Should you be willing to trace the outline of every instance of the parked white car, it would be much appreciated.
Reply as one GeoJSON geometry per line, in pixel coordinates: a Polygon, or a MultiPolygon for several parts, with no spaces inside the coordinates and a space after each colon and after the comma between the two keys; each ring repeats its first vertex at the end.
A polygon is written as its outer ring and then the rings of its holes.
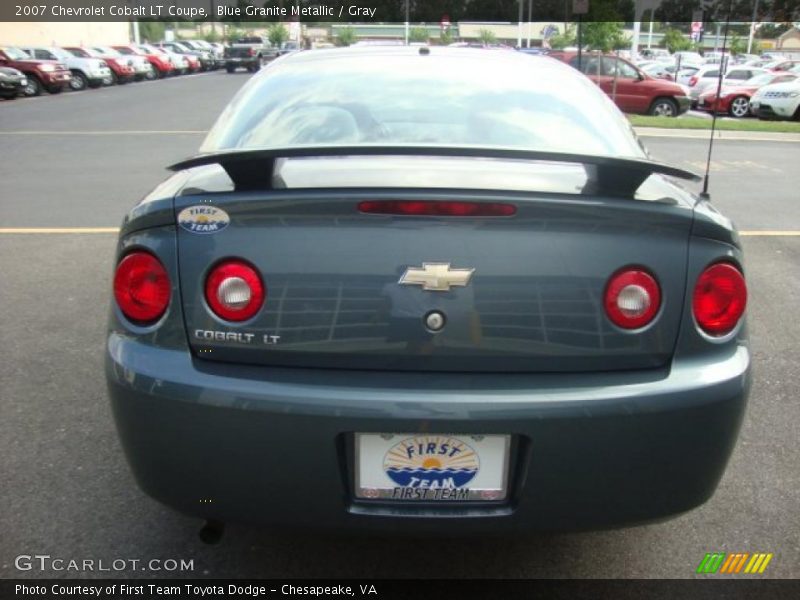
{"type": "MultiPolygon", "coordinates": [[[[718,65],[708,65],[699,69],[689,80],[688,85],[690,89],[690,97],[693,105],[696,105],[699,99],[704,93],[713,89],[718,85],[718,80],[720,71],[718,65]]],[[[734,85],[745,81],[759,74],[767,72],[767,70],[761,68],[741,66],[743,67],[734,67],[728,70],[723,79],[723,85],[734,85]]]]}
{"type": "Polygon", "coordinates": [[[780,119],[800,119],[800,79],[790,82],[767,85],[759,89],[752,97],[750,101],[750,107],[752,112],[761,119],[775,118],[780,119]]]}
{"type": "Polygon", "coordinates": [[[125,56],[115,49],[109,46],[96,46],[89,49],[102,56],[111,57],[117,60],[122,61],[127,60],[128,64],[133,67],[136,80],[141,80],[143,79],[152,80],[156,78],[156,74],[152,66],[145,56],[135,55],[125,56]]]}
{"type": "Polygon", "coordinates": [[[34,59],[43,60],[52,60],[65,64],[72,74],[69,85],[72,90],[82,90],[88,87],[98,88],[111,77],[111,72],[105,61],[95,58],[87,58],[77,57],[59,47],[29,46],[20,48],[34,59]]]}
{"type": "Polygon", "coordinates": [[[682,66],[676,77],[676,82],[688,87],[691,77],[696,74],[700,67],[698,66],[682,66]]]}
{"type": "Polygon", "coordinates": [[[705,62],[705,58],[698,53],[690,51],[678,51],[671,56],[676,64],[680,63],[681,68],[689,65],[698,67],[703,65],[705,62]]]}

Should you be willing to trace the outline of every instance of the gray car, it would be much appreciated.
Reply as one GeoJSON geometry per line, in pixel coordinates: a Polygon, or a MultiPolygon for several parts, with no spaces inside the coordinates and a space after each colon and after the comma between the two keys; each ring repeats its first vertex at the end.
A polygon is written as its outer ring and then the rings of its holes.
{"type": "Polygon", "coordinates": [[[675,184],[673,178],[696,179],[694,174],[651,160],[625,118],[598,87],[573,68],[547,57],[456,48],[369,47],[301,52],[278,59],[248,81],[220,116],[197,155],[171,167],[174,173],[126,215],[120,232],[106,352],[106,374],[113,413],[132,472],[145,493],[182,512],[208,520],[204,539],[213,540],[228,521],[340,530],[497,533],[615,527],[663,519],[696,507],[712,497],[734,446],[750,388],[750,355],[744,316],[747,295],[741,246],[735,228],[710,203],[675,184]]]}

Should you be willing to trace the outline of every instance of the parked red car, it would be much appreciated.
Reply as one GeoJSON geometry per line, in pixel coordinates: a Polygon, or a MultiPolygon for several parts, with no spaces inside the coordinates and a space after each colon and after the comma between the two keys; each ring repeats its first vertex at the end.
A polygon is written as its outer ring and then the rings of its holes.
{"type": "MultiPolygon", "coordinates": [[[[687,90],[679,84],[652,77],[626,60],[610,55],[603,55],[584,53],[581,58],[580,70],[612,98],[621,110],[628,113],[633,113],[675,117],[687,111],[690,104],[687,90]]],[[[548,54],[578,69],[578,52],[557,51],[548,54]]]]}
{"type": "Polygon", "coordinates": [[[781,59],[765,64],[764,67],[765,68],[775,72],[782,72],[791,70],[794,66],[800,65],[800,60],[794,59],[781,59]]]}
{"type": "Polygon", "coordinates": [[[784,71],[779,71],[759,74],[738,85],[726,85],[722,87],[719,98],[717,98],[716,89],[702,94],[699,98],[697,108],[705,111],[729,114],[734,117],[741,118],[750,114],[750,99],[760,87],[770,84],[787,82],[797,80],[799,75],[792,73],[788,73],[784,71]]]}
{"type": "Polygon", "coordinates": [[[93,50],[79,47],[65,47],[64,49],[76,56],[90,58],[99,58],[105,61],[111,70],[113,75],[113,80],[103,83],[110,84],[116,83],[121,84],[134,80],[135,75],[134,68],[125,60],[118,57],[105,56],[93,50]]]}
{"type": "Polygon", "coordinates": [[[63,64],[56,61],[33,59],[21,49],[9,46],[0,47],[0,66],[13,68],[19,70],[26,76],[27,83],[23,93],[27,96],[39,96],[44,89],[53,94],[60,93],[69,83],[71,76],[69,69],[63,64]]]}
{"type": "Polygon", "coordinates": [[[154,53],[149,53],[134,45],[116,45],[112,47],[124,55],[136,55],[145,56],[153,67],[159,77],[164,77],[173,74],[175,67],[169,60],[167,56],[154,53]]]}

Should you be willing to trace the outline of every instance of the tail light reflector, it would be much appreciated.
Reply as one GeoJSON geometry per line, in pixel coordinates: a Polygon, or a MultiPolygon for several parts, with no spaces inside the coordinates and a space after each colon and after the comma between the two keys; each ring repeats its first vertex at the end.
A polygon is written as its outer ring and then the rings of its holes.
{"type": "Polygon", "coordinates": [[[114,279],[114,293],[115,299],[121,311],[128,319],[142,324],[154,322],[163,315],[167,308],[170,300],[171,286],[167,272],[157,258],[148,252],[140,251],[134,251],[124,257],[117,267],[114,279]]]}
{"type": "Polygon", "coordinates": [[[708,268],[701,274],[696,283],[693,296],[693,311],[696,322],[702,330],[713,336],[721,336],[727,334],[736,327],[746,308],[747,296],[746,282],[741,272],[734,265],[727,263],[716,263],[708,268]]]}
{"type": "Polygon", "coordinates": [[[646,271],[636,267],[625,269],[614,274],[607,283],[604,298],[605,309],[608,317],[615,325],[625,329],[637,329],[649,324],[658,312],[661,302],[661,295],[659,286],[655,278],[646,271]]]}
{"type": "Polygon", "coordinates": [[[214,313],[221,318],[230,321],[244,321],[252,317],[260,310],[265,298],[265,290],[258,272],[251,266],[243,261],[237,260],[228,260],[217,265],[209,274],[206,281],[205,289],[206,301],[214,313]]]}
{"type": "Polygon", "coordinates": [[[491,217],[502,216],[513,216],[516,212],[516,206],[511,204],[497,203],[446,201],[366,201],[358,203],[358,210],[363,213],[373,214],[439,216],[491,217]]]}

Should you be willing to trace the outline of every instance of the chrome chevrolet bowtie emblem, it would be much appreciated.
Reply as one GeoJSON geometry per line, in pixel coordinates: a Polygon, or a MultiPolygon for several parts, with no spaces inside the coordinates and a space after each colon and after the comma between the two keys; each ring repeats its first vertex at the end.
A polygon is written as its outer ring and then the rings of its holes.
{"type": "Polygon", "coordinates": [[[451,269],[449,263],[423,263],[422,267],[408,267],[398,282],[401,285],[421,285],[423,290],[434,291],[449,291],[452,286],[467,286],[475,269],[451,269]]]}

